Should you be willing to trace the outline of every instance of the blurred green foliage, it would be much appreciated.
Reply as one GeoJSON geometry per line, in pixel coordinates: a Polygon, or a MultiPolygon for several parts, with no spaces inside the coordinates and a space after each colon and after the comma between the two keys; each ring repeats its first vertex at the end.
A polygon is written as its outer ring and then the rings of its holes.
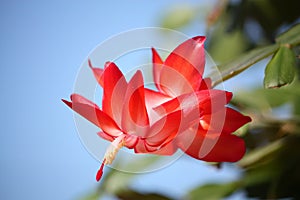
{"type": "Polygon", "coordinates": [[[241,110],[251,114],[253,121],[244,134],[248,150],[248,154],[237,164],[245,171],[242,178],[233,182],[218,184],[211,183],[194,189],[189,194],[190,199],[220,199],[228,196],[236,191],[244,191],[248,197],[266,199],[289,198],[300,199],[300,193],[298,188],[300,181],[300,173],[297,169],[300,163],[300,93],[299,70],[300,25],[295,22],[300,19],[300,1],[292,0],[285,1],[275,0],[248,0],[234,1],[220,0],[208,15],[207,20],[207,35],[208,39],[207,48],[212,57],[219,63],[218,67],[221,74],[221,79],[214,74],[210,74],[215,85],[236,75],[263,59],[272,56],[265,69],[264,88],[278,88],[272,89],[257,88],[251,91],[245,91],[235,94],[233,104],[241,110]],[[273,113],[277,109],[288,114],[287,118],[281,118],[273,113]]]}
{"type": "MultiPolygon", "coordinates": [[[[300,20],[300,0],[243,0],[237,1],[219,0],[211,10],[206,13],[207,37],[207,50],[217,62],[221,75],[221,79],[214,74],[210,74],[214,85],[231,78],[237,75],[254,64],[265,58],[271,58],[265,69],[264,87],[258,88],[248,91],[243,91],[235,94],[232,104],[237,108],[251,116],[253,122],[248,126],[242,128],[244,138],[247,145],[247,153],[237,165],[243,170],[243,175],[240,179],[226,183],[212,183],[201,185],[186,192],[184,199],[194,200],[199,199],[221,199],[229,196],[238,191],[244,191],[248,198],[271,199],[285,198],[300,199],[300,192],[299,188],[300,178],[300,83],[299,78],[300,56],[300,24],[295,23],[300,20]],[[274,114],[276,109],[288,114],[283,118],[274,114]]],[[[96,191],[82,199],[87,200],[99,199],[103,194],[109,194],[125,200],[145,199],[162,200],[171,198],[155,193],[145,194],[135,191],[129,186],[133,176],[111,170],[104,178],[96,191]]],[[[200,1],[198,6],[178,5],[172,7],[165,13],[160,23],[163,27],[180,30],[188,26],[192,29],[196,22],[203,23],[198,17],[203,15],[200,1]]],[[[141,164],[149,165],[146,161],[141,164]]]]}
{"type": "Polygon", "coordinates": [[[191,6],[187,5],[189,4],[186,4],[182,5],[177,5],[169,9],[169,13],[162,19],[161,26],[163,27],[167,27],[171,29],[177,29],[183,27],[187,24],[191,23],[194,18],[195,18],[197,11],[196,9],[191,6]]]}
{"type": "Polygon", "coordinates": [[[187,199],[192,200],[206,199],[204,200],[212,200],[219,199],[230,196],[233,192],[235,192],[238,187],[239,187],[238,182],[229,182],[231,183],[219,184],[212,184],[214,183],[204,185],[194,189],[187,194],[189,195],[185,198],[187,199]]]}

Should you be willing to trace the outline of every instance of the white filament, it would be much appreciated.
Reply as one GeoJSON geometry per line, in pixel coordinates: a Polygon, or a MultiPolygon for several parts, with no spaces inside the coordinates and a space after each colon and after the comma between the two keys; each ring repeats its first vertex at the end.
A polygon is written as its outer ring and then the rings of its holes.
{"type": "Polygon", "coordinates": [[[119,150],[125,145],[124,138],[126,136],[122,135],[118,137],[110,144],[110,145],[107,149],[105,155],[104,154],[105,165],[111,164],[115,158],[117,153],[118,153],[119,150]]]}

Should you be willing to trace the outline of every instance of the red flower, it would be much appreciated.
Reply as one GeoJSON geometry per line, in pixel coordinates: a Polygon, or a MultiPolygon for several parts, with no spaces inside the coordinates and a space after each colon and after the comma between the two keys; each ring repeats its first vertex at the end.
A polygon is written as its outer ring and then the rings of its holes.
{"type": "Polygon", "coordinates": [[[114,159],[116,154],[120,148],[124,146],[130,149],[133,148],[136,153],[147,153],[163,155],[171,155],[178,149],[174,145],[173,141],[178,132],[182,132],[199,121],[198,110],[188,110],[178,109],[160,117],[152,108],[169,99],[160,93],[144,88],[142,73],[138,70],[128,83],[122,73],[114,63],[106,63],[104,70],[92,67],[89,61],[90,66],[93,71],[96,78],[99,83],[103,88],[103,94],[102,109],[89,100],[78,94],[71,94],[71,102],[63,100],[69,107],[103,130],[97,134],[101,137],[112,142],[105,155],[101,166],[95,178],[99,181],[102,175],[104,165],[111,164],[114,159]]]}
{"type": "Polygon", "coordinates": [[[205,62],[204,44],[205,37],[196,37],[186,41],[177,47],[167,58],[163,63],[155,49],[152,49],[153,57],[153,67],[154,79],[158,92],[144,88],[142,72],[137,71],[128,83],[119,69],[114,63],[108,62],[103,69],[93,67],[89,60],[89,65],[93,72],[96,79],[103,89],[102,109],[89,100],[77,94],[71,94],[71,102],[63,100],[68,106],[101,129],[97,135],[113,143],[108,148],[96,177],[99,182],[102,175],[104,165],[111,164],[120,148],[124,146],[130,149],[134,149],[135,153],[146,153],[164,155],[173,155],[179,148],[187,154],[197,159],[208,161],[221,162],[226,161],[233,162],[238,160],[245,154],[245,145],[243,140],[231,133],[252,120],[251,119],[226,106],[232,97],[232,93],[220,90],[211,89],[210,79],[202,79],[205,62]]]}
{"type": "MultiPolygon", "coordinates": [[[[243,139],[231,134],[245,124],[251,121],[251,118],[243,115],[237,111],[226,106],[232,97],[232,93],[226,91],[211,89],[211,83],[210,79],[203,79],[202,76],[204,71],[205,61],[205,55],[204,46],[205,37],[197,36],[184,42],[174,49],[164,62],[162,60],[155,49],[152,47],[153,61],[153,73],[156,86],[159,92],[173,99],[155,108],[158,113],[173,112],[184,106],[185,102],[195,102],[195,95],[198,100],[198,104],[200,116],[200,123],[195,125],[181,133],[177,137],[173,142],[187,154],[197,159],[214,162],[234,162],[241,159],[245,152],[245,145],[243,139]],[[211,99],[206,101],[203,99],[211,99]]],[[[196,106],[196,104],[192,105],[189,103],[191,107],[196,106]]]]}

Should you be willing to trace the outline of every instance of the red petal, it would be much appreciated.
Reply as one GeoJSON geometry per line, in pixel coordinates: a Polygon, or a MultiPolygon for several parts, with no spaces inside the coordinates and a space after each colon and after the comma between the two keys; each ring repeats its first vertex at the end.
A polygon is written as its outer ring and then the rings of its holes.
{"type": "Polygon", "coordinates": [[[203,45],[204,45],[205,37],[198,36],[188,40],[179,45],[173,52],[169,55],[164,63],[164,67],[161,69],[159,82],[163,91],[171,96],[177,96],[189,92],[198,90],[200,85],[205,64],[205,53],[203,45]]]}
{"type": "Polygon", "coordinates": [[[114,120],[110,118],[107,114],[100,110],[98,106],[89,100],[80,95],[76,94],[72,94],[71,97],[72,102],[69,102],[65,100],[61,100],[65,103],[72,109],[79,114],[94,124],[102,129],[103,131],[112,136],[118,136],[122,134],[122,133],[119,128],[114,121],[114,120]]]}
{"type": "Polygon", "coordinates": [[[179,148],[175,145],[174,145],[173,141],[171,142],[170,142],[166,144],[158,150],[154,152],[153,153],[153,154],[162,155],[169,155],[169,156],[174,154],[178,149],[179,148]]]}
{"type": "Polygon", "coordinates": [[[141,139],[139,139],[139,141],[134,148],[135,153],[146,153],[160,155],[165,155],[169,156],[174,154],[177,151],[178,147],[172,142],[170,142],[160,147],[152,146],[149,145],[145,140],[141,139]]]}
{"type": "Polygon", "coordinates": [[[229,134],[230,134],[238,129],[245,124],[251,121],[251,117],[245,116],[238,112],[230,108],[224,107],[223,109],[219,109],[219,111],[214,113],[202,115],[201,118],[200,123],[205,130],[208,130],[218,132],[223,132],[229,134]]]}
{"type": "Polygon", "coordinates": [[[165,95],[162,93],[158,92],[145,88],[145,98],[147,111],[149,116],[150,124],[152,124],[157,121],[157,120],[161,118],[161,117],[157,112],[152,109],[155,107],[156,107],[161,104],[165,102],[170,100],[170,97],[165,95]]]}
{"type": "Polygon", "coordinates": [[[146,149],[145,144],[145,140],[141,138],[138,138],[138,140],[135,146],[134,147],[134,152],[137,153],[149,153],[149,151],[150,150],[146,149]]]}
{"type": "Polygon", "coordinates": [[[226,133],[231,133],[235,131],[245,124],[249,122],[251,122],[251,118],[249,116],[245,116],[239,112],[233,109],[229,108],[227,108],[226,111],[226,122],[225,120],[223,131],[228,132],[226,133]]]}
{"type": "Polygon", "coordinates": [[[206,161],[211,162],[235,162],[241,159],[245,153],[246,149],[244,140],[234,135],[224,135],[219,138],[213,149],[204,157],[200,159],[206,161]]]}
{"type": "Polygon", "coordinates": [[[232,98],[232,93],[227,91],[211,89],[212,90],[205,90],[200,92],[201,96],[200,97],[200,106],[199,104],[202,113],[205,114],[210,113],[214,113],[219,111],[222,109],[224,109],[224,106],[229,103],[229,102],[232,98]]]}
{"type": "Polygon", "coordinates": [[[90,59],[88,59],[88,64],[90,68],[91,68],[96,79],[99,84],[103,87],[103,72],[104,70],[100,68],[97,68],[93,67],[93,66],[90,59]]]}
{"type": "Polygon", "coordinates": [[[187,154],[194,158],[206,161],[213,162],[235,162],[241,159],[245,152],[245,145],[243,139],[240,138],[234,135],[216,134],[208,133],[200,127],[199,127],[197,131],[193,131],[190,129],[186,130],[186,132],[182,133],[176,140],[179,147],[187,154]]]}
{"type": "MultiPolygon", "coordinates": [[[[183,95],[168,101],[160,105],[157,105],[159,106],[153,108],[153,110],[154,110],[160,115],[164,115],[171,112],[178,110],[180,105],[180,101],[182,98],[180,97],[184,97],[188,96],[188,94],[184,94],[186,95],[183,95]]],[[[196,105],[198,105],[197,103],[196,105]]]]}
{"type": "Polygon", "coordinates": [[[146,105],[148,110],[149,110],[162,104],[170,100],[172,98],[162,93],[151,90],[147,88],[144,89],[146,105]]]}
{"type": "Polygon", "coordinates": [[[202,79],[199,89],[200,90],[204,90],[211,89],[212,84],[212,80],[209,78],[204,78],[206,79],[202,79]]]}
{"type": "Polygon", "coordinates": [[[97,133],[98,136],[108,141],[112,142],[115,138],[108,134],[104,132],[101,131],[97,133]]]}
{"type": "Polygon", "coordinates": [[[207,113],[216,112],[223,108],[231,99],[232,97],[232,93],[226,91],[220,90],[216,90],[212,89],[214,90],[206,90],[195,92],[190,93],[179,96],[154,108],[155,111],[162,115],[162,114],[171,112],[175,110],[180,109],[185,110],[183,111],[194,109],[197,107],[199,108],[201,113],[207,113]]]}
{"type": "Polygon", "coordinates": [[[143,77],[141,71],[137,71],[130,81],[129,81],[124,101],[124,107],[122,115],[122,127],[128,134],[143,135],[145,130],[146,129],[147,129],[149,124],[149,120],[145,102],[145,99],[143,77]]]}
{"type": "Polygon", "coordinates": [[[152,146],[160,147],[173,140],[179,134],[190,127],[199,122],[200,117],[197,106],[194,109],[187,112],[180,110],[170,113],[169,113],[163,117],[155,123],[150,127],[150,130],[145,137],[147,144],[151,145],[152,146]]]}
{"type": "Polygon", "coordinates": [[[133,135],[128,135],[128,133],[125,137],[125,146],[130,149],[131,149],[136,146],[137,143],[139,139],[137,136],[133,135]]]}
{"type": "Polygon", "coordinates": [[[163,62],[156,50],[153,47],[152,50],[152,54],[153,70],[153,75],[155,84],[158,90],[161,91],[160,84],[159,85],[160,81],[159,79],[160,77],[160,73],[163,66],[163,62]]]}
{"type": "Polygon", "coordinates": [[[127,83],[122,73],[115,64],[111,62],[107,62],[105,66],[104,72],[103,75],[104,87],[102,103],[102,107],[104,112],[106,113],[115,120],[117,124],[121,125],[121,119],[122,115],[121,115],[123,108],[123,104],[127,86],[127,83]]]}
{"type": "Polygon", "coordinates": [[[151,126],[150,130],[146,136],[145,137],[148,144],[152,146],[159,146],[169,142],[177,135],[180,128],[181,123],[182,119],[182,114],[181,110],[174,112],[167,115],[162,118],[154,124],[151,126]]]}
{"type": "Polygon", "coordinates": [[[145,144],[146,149],[150,151],[148,152],[151,152],[151,154],[161,155],[165,155],[169,156],[174,154],[178,149],[178,148],[174,143],[172,140],[171,142],[167,143],[162,146],[158,148],[159,147],[154,147],[147,144],[147,141],[145,144]]]}

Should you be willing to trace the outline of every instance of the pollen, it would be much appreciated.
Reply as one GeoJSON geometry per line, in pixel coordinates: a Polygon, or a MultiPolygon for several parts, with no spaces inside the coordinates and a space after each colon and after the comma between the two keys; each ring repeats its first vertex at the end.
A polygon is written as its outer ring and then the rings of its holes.
{"type": "Polygon", "coordinates": [[[110,145],[106,151],[105,156],[104,154],[105,165],[112,164],[113,160],[115,159],[116,155],[121,148],[125,145],[124,137],[126,136],[122,135],[118,137],[110,144],[110,145]]]}

